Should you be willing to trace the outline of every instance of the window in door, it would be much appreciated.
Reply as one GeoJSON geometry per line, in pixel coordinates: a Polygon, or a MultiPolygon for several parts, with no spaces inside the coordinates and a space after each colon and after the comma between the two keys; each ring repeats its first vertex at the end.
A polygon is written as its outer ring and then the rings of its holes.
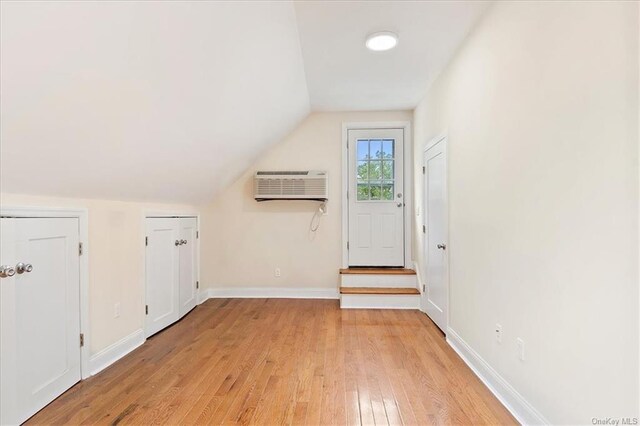
{"type": "Polygon", "coordinates": [[[356,166],[357,174],[357,202],[376,201],[394,201],[395,187],[395,141],[392,139],[357,139],[357,162],[356,166]]]}

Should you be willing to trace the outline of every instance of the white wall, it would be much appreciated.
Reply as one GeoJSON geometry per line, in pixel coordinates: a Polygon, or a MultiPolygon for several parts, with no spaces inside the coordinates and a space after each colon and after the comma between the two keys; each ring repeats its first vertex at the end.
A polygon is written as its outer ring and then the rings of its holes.
{"type": "Polygon", "coordinates": [[[312,113],[281,143],[267,152],[232,185],[220,193],[213,202],[202,209],[203,223],[201,245],[201,276],[203,284],[211,288],[251,288],[258,287],[337,290],[339,281],[338,270],[341,266],[341,170],[342,122],[410,121],[412,113],[406,112],[360,112],[312,113]],[[279,170],[284,169],[303,170],[310,169],[329,171],[329,193],[328,214],[322,217],[320,227],[315,236],[309,232],[310,220],[320,203],[307,201],[271,201],[258,203],[253,198],[253,174],[258,170],[279,170]],[[275,277],[274,269],[281,268],[281,277],[275,277]]]}
{"type": "MultiPolygon", "coordinates": [[[[639,416],[638,191],[638,3],[632,2],[497,2],[470,36],[415,111],[416,206],[423,205],[421,160],[426,142],[443,131],[449,131],[450,260],[450,327],[549,421],[556,424],[591,424],[592,417],[639,416]],[[518,360],[515,340],[519,336],[526,342],[526,361],[518,360]],[[495,343],[494,324],[503,324],[503,344],[495,343]]],[[[420,269],[424,271],[422,233],[415,233],[414,242],[420,269]]]]}
{"type": "Polygon", "coordinates": [[[89,304],[90,326],[90,355],[96,354],[106,347],[143,328],[144,324],[144,267],[145,263],[144,240],[145,233],[144,216],[147,212],[188,213],[197,214],[197,210],[191,206],[85,199],[53,198],[2,193],[0,197],[1,207],[32,206],[80,208],[88,208],[89,224],[89,304]],[[115,303],[120,303],[120,317],[114,318],[114,307],[115,303]]]}

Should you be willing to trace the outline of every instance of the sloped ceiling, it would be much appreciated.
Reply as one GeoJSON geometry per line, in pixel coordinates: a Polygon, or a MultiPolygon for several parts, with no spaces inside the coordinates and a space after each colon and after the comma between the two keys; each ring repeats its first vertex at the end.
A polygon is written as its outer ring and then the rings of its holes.
{"type": "Polygon", "coordinates": [[[283,138],[309,113],[309,103],[293,5],[286,2],[74,2],[1,2],[1,120],[0,175],[2,192],[97,198],[205,202],[234,179],[267,147],[283,138]]]}
{"type": "Polygon", "coordinates": [[[421,98],[429,82],[439,73],[487,4],[483,2],[297,2],[115,1],[17,2],[5,1],[1,3],[0,43],[0,188],[2,192],[75,197],[146,200],[198,203],[207,201],[242,173],[262,153],[286,135],[313,110],[365,110],[412,109],[421,98]],[[401,35],[398,48],[385,54],[368,53],[362,44],[367,33],[390,29],[401,35]]]}

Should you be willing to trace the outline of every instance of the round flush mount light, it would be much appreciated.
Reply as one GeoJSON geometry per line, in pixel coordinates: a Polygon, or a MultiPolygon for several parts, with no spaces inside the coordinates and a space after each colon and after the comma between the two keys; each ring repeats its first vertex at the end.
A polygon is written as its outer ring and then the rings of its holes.
{"type": "Polygon", "coordinates": [[[395,33],[387,31],[378,32],[371,34],[367,37],[365,45],[369,50],[376,51],[385,51],[389,50],[393,48],[397,45],[398,41],[398,37],[395,33]]]}

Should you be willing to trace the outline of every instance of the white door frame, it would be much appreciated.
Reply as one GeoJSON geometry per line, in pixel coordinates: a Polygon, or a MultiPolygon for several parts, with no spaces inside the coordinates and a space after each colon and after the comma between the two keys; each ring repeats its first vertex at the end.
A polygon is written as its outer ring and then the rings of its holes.
{"type": "MultiPolygon", "coordinates": [[[[448,134],[446,131],[428,141],[423,150],[421,162],[425,168],[424,159],[426,152],[438,143],[444,140],[445,162],[445,171],[444,194],[445,208],[447,221],[446,225],[447,233],[447,256],[445,257],[446,263],[447,297],[446,295],[447,302],[446,323],[445,329],[441,331],[446,335],[448,332],[448,326],[450,322],[450,265],[448,253],[450,249],[449,238],[450,233],[449,226],[449,173],[448,134]]],[[[426,306],[425,301],[428,294],[423,290],[426,283],[420,279],[419,283],[421,292],[420,310],[426,314],[426,306]]],[[[422,222],[419,226],[426,226],[426,209],[427,199],[423,196],[422,210],[421,214],[422,222]]],[[[423,233],[423,239],[422,243],[424,256],[423,263],[427,268],[427,252],[425,248],[428,241],[423,233]]],[[[427,178],[423,174],[423,195],[425,191],[424,182],[427,178]]],[[[426,280],[426,270],[425,273],[426,280]]]]}
{"type": "Polygon", "coordinates": [[[407,268],[413,265],[411,237],[412,224],[413,182],[413,168],[412,164],[413,150],[413,146],[411,134],[411,121],[397,121],[395,122],[343,122],[342,127],[342,181],[341,185],[342,219],[342,268],[349,268],[347,243],[349,235],[349,215],[347,194],[349,182],[348,131],[353,130],[392,129],[403,129],[404,141],[404,174],[403,178],[404,220],[404,267],[407,268]]]}
{"type": "Polygon", "coordinates": [[[146,341],[147,336],[146,321],[146,314],[144,308],[146,305],[146,285],[147,281],[146,264],[146,244],[145,240],[146,234],[146,218],[180,218],[195,217],[197,222],[197,231],[198,237],[196,238],[197,242],[196,253],[196,279],[199,283],[196,295],[196,306],[204,301],[201,295],[201,290],[202,284],[200,281],[200,230],[201,227],[200,214],[194,211],[184,210],[186,211],[172,211],[150,210],[143,212],[142,222],[143,224],[143,238],[141,238],[141,253],[143,253],[142,261],[145,266],[143,280],[143,288],[141,316],[142,327],[146,341]]]}
{"type": "Polygon", "coordinates": [[[2,206],[0,209],[0,217],[17,218],[74,218],[78,219],[79,227],[79,241],[82,245],[82,254],[79,259],[80,301],[80,332],[84,337],[84,345],[80,347],[81,361],[81,379],[85,379],[91,376],[89,363],[91,342],[89,309],[89,288],[88,261],[89,257],[88,220],[88,209],[84,208],[80,208],[25,206],[2,206]]]}

